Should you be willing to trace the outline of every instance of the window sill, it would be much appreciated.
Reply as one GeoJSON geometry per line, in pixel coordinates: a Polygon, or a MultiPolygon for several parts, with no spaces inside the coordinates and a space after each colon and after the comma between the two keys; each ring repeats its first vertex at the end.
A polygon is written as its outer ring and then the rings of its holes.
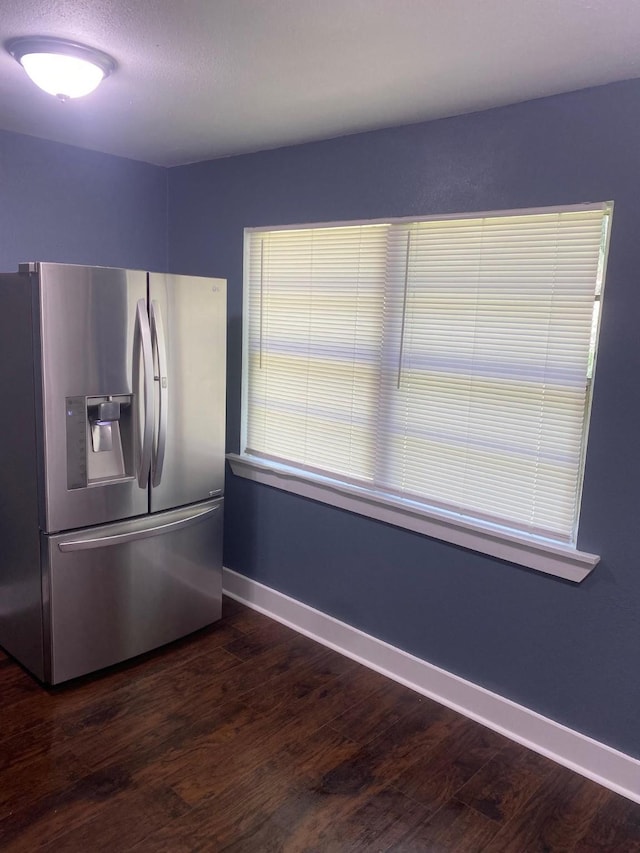
{"type": "Polygon", "coordinates": [[[510,562],[575,582],[583,581],[599,561],[598,556],[578,551],[572,547],[555,544],[507,532],[496,526],[456,518],[446,513],[411,504],[396,498],[287,466],[258,459],[251,456],[231,453],[226,456],[235,475],[353,512],[510,562]]]}

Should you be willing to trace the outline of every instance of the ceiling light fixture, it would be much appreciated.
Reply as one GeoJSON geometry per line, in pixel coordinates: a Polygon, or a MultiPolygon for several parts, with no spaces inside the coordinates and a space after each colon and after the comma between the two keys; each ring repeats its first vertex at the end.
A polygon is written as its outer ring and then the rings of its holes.
{"type": "Polygon", "coordinates": [[[115,69],[116,63],[111,57],[100,51],[77,43],[56,38],[44,37],[20,37],[8,41],[5,46],[8,51],[22,66],[33,82],[47,93],[54,95],[63,101],[84,96],[95,90],[101,81],[115,69]]]}

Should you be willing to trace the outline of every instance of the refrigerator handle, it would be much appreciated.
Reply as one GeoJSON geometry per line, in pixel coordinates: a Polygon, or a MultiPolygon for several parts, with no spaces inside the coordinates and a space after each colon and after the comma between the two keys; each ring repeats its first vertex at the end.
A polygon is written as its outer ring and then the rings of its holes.
{"type": "Polygon", "coordinates": [[[190,526],[201,521],[219,510],[220,504],[198,509],[187,517],[151,527],[126,532],[107,535],[98,535],[78,540],[69,540],[58,543],[58,547],[61,552],[68,552],[93,549],[130,542],[164,534],[190,526]]]}
{"type": "Polygon", "coordinates": [[[158,302],[152,299],[150,306],[151,329],[153,344],[157,357],[158,375],[154,375],[154,379],[159,385],[159,413],[158,436],[152,470],[152,485],[157,486],[161,483],[165,455],[167,432],[168,406],[168,386],[166,345],[161,310],[158,302]]]}
{"type": "MultiPolygon", "coordinates": [[[[141,439],[140,456],[138,472],[138,483],[141,488],[147,488],[151,461],[151,456],[153,436],[153,420],[154,410],[153,387],[153,356],[150,330],[146,307],[146,300],[140,299],[137,303],[136,317],[140,336],[140,347],[142,352],[144,388],[143,393],[144,426],[141,432],[141,439]]],[[[136,382],[137,377],[133,376],[136,382]]]]}

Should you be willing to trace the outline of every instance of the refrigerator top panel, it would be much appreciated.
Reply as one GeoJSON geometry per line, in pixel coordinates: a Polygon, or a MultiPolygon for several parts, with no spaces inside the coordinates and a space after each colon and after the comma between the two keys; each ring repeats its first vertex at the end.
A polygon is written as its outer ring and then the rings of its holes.
{"type": "Polygon", "coordinates": [[[152,512],[188,504],[222,495],[224,483],[226,350],[226,284],[225,280],[176,275],[149,273],[149,309],[154,361],[156,417],[154,429],[150,503],[152,512]]]}
{"type": "Polygon", "coordinates": [[[136,474],[139,464],[140,429],[139,354],[142,347],[142,312],[146,319],[147,273],[108,268],[43,263],[28,266],[35,298],[34,341],[40,372],[36,385],[41,394],[38,430],[44,463],[41,514],[41,529],[51,532],[98,524],[148,512],[148,485],[139,486],[136,474]]]}

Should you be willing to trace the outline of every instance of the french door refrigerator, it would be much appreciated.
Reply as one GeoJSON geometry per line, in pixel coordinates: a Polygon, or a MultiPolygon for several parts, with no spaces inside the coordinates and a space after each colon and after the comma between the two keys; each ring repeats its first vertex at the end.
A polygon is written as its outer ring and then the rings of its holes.
{"type": "Polygon", "coordinates": [[[0,275],[0,449],[0,645],[41,680],[53,685],[142,653],[212,623],[221,616],[221,588],[225,394],[226,285],[225,280],[50,263],[21,264],[18,273],[0,275]]]}

